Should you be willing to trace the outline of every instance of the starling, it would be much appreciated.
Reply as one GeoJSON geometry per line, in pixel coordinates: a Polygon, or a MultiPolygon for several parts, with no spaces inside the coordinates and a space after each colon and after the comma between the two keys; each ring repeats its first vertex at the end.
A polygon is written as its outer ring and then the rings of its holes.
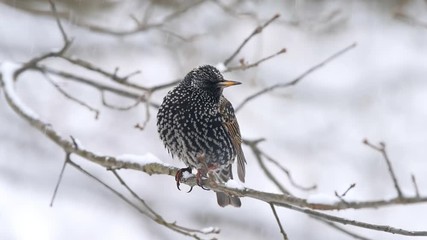
{"type": "MultiPolygon", "coordinates": [[[[224,183],[233,178],[231,166],[237,155],[238,178],[244,183],[246,161],[241,146],[242,142],[238,123],[231,104],[222,94],[224,88],[239,84],[240,82],[225,80],[219,70],[208,64],[191,70],[178,85],[168,93],[160,107],[157,116],[158,131],[161,139],[172,156],[178,157],[187,167],[180,170],[176,175],[177,187],[184,171],[190,171],[197,168],[196,180],[200,187],[202,177],[207,177],[208,172],[212,173],[218,182],[224,183]]],[[[217,192],[217,202],[222,207],[229,205],[240,207],[241,203],[238,197],[222,192],[217,192]]]]}

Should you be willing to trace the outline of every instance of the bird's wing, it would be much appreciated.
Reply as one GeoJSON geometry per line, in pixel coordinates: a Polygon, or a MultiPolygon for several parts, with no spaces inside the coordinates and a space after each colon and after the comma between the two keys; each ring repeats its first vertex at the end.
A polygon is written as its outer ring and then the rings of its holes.
{"type": "Polygon", "coordinates": [[[235,115],[234,110],[230,102],[226,98],[222,96],[220,102],[219,110],[221,114],[223,120],[223,124],[228,132],[237,155],[238,165],[237,164],[238,170],[238,176],[241,182],[245,182],[245,166],[246,162],[244,154],[241,146],[242,140],[240,132],[238,123],[235,115]]]}

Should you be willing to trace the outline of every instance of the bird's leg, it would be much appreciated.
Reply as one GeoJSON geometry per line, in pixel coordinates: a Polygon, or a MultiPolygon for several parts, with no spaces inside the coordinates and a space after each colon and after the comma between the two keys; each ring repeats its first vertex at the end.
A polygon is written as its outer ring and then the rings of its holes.
{"type": "Polygon", "coordinates": [[[198,170],[197,168],[196,181],[197,185],[203,189],[204,190],[209,190],[209,189],[204,187],[203,184],[203,177],[207,176],[207,173],[209,169],[206,162],[206,157],[204,152],[201,152],[197,154],[196,157],[201,166],[198,170]]]}
{"type": "MultiPolygon", "coordinates": [[[[190,167],[186,167],[188,168],[182,168],[178,170],[175,176],[176,184],[178,189],[181,190],[180,187],[180,182],[183,176],[183,173],[186,172],[187,172],[191,174],[192,172],[192,168],[190,167]]],[[[190,189],[188,192],[191,192],[193,187],[192,185],[190,189]]]]}
{"type": "Polygon", "coordinates": [[[197,172],[196,177],[196,181],[197,185],[203,189],[204,190],[211,190],[209,189],[204,187],[203,184],[203,177],[206,176],[207,172],[206,169],[202,168],[203,169],[198,169],[197,172]]]}

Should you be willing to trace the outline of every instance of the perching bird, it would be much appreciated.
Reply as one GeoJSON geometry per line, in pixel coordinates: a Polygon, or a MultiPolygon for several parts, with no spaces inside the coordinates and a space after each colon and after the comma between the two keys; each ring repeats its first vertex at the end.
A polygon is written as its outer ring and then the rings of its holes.
{"type": "MultiPolygon", "coordinates": [[[[177,87],[170,91],[164,99],[159,109],[157,116],[158,131],[161,139],[172,156],[176,156],[188,166],[177,172],[176,179],[178,188],[183,172],[197,169],[196,181],[200,185],[202,177],[206,177],[208,172],[212,172],[218,181],[224,183],[233,178],[231,166],[237,156],[238,177],[243,183],[245,179],[245,167],[246,161],[241,146],[242,142],[238,123],[232,105],[222,94],[224,88],[239,84],[240,82],[225,80],[219,70],[212,66],[206,65],[194,69],[187,74],[177,87]]],[[[222,192],[217,192],[217,201],[220,206],[230,205],[240,207],[241,203],[239,198],[222,192]]]]}

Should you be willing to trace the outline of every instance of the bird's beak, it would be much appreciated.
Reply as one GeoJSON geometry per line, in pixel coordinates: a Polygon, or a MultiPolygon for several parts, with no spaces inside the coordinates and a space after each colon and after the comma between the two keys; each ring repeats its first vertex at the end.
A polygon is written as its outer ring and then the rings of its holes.
{"type": "Polygon", "coordinates": [[[241,84],[241,82],[233,81],[229,80],[225,80],[220,82],[219,82],[216,84],[220,87],[225,87],[223,88],[227,87],[241,84]]]}

